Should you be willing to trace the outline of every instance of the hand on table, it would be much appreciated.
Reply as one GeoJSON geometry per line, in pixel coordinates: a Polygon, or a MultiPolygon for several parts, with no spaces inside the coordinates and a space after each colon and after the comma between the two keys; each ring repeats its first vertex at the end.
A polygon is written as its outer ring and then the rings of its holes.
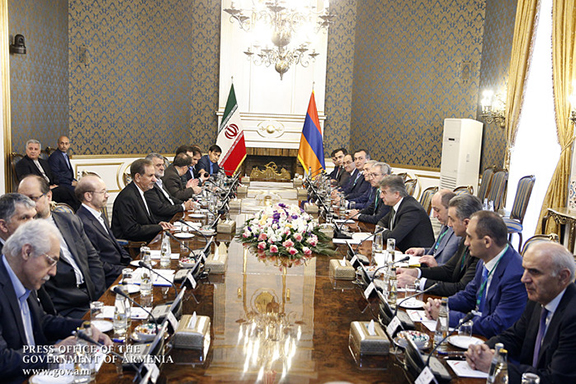
{"type": "Polygon", "coordinates": [[[410,249],[406,250],[405,254],[415,256],[420,256],[424,255],[425,249],[423,248],[418,248],[414,247],[412,248],[408,248],[410,249]]]}
{"type": "Polygon", "coordinates": [[[175,227],[170,223],[161,221],[160,223],[159,221],[159,225],[161,225],[162,229],[165,230],[175,230],[175,227]]]}
{"type": "Polygon", "coordinates": [[[411,274],[409,269],[406,270],[406,272],[398,274],[398,271],[397,274],[397,284],[399,288],[412,287],[414,286],[414,281],[418,278],[416,277],[411,274]]]}
{"type": "Polygon", "coordinates": [[[491,364],[492,359],[494,354],[494,350],[490,349],[487,344],[471,344],[465,354],[467,363],[469,364],[472,369],[479,370],[484,372],[488,372],[491,364]]]}
{"type": "Polygon", "coordinates": [[[433,255],[423,255],[419,260],[419,261],[421,265],[424,264],[428,265],[428,267],[435,267],[439,265],[433,255]]]}
{"type": "Polygon", "coordinates": [[[359,210],[354,209],[353,211],[352,209],[346,217],[348,219],[352,218],[356,219],[356,216],[359,214],[359,210]]]}
{"type": "Polygon", "coordinates": [[[428,319],[435,320],[437,319],[439,314],[441,302],[441,300],[437,299],[428,298],[428,302],[424,304],[424,308],[426,316],[428,319]]]}
{"type": "Polygon", "coordinates": [[[183,203],[184,205],[185,210],[193,210],[194,208],[194,201],[192,200],[188,200],[183,203]]]}

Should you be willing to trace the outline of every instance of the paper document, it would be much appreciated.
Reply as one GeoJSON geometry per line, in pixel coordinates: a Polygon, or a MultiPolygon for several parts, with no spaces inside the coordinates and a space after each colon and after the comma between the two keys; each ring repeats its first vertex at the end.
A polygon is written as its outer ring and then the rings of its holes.
{"type": "Polygon", "coordinates": [[[470,367],[466,361],[460,360],[448,360],[447,363],[452,369],[458,377],[479,378],[484,379],[488,377],[488,374],[482,371],[474,370],[470,367]]]}

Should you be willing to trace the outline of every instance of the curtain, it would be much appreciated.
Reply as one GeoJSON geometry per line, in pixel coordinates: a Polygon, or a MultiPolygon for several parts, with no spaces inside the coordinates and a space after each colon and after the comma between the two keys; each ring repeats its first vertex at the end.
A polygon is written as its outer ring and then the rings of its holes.
{"type": "Polygon", "coordinates": [[[538,8],[539,0],[518,0],[514,30],[514,34],[509,71],[506,101],[506,127],[505,131],[506,139],[506,150],[504,164],[504,168],[509,169],[511,149],[514,145],[523,98],[524,85],[529,65],[529,61],[533,38],[533,34],[536,22],[536,16],[538,8]]]}
{"type": "Polygon", "coordinates": [[[565,207],[567,200],[569,179],[571,170],[572,146],[574,139],[574,125],[569,119],[570,109],[569,94],[576,93],[576,89],[571,89],[572,82],[576,79],[576,66],[574,62],[576,58],[575,46],[576,30],[576,8],[573,1],[555,0],[553,5],[552,26],[552,59],[554,98],[558,142],[561,148],[560,158],[547,191],[540,214],[540,218],[536,233],[542,233],[559,232],[556,223],[549,220],[546,228],[542,228],[542,218],[546,215],[548,207],[565,207]]]}

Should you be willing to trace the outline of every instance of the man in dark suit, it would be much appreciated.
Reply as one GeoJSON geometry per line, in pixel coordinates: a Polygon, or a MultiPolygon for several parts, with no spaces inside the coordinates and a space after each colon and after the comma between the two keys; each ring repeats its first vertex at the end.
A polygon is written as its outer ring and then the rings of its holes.
{"type": "Polygon", "coordinates": [[[77,216],[67,213],[50,211],[51,191],[43,178],[33,175],[29,175],[20,182],[18,191],[36,202],[37,218],[46,220],[55,225],[60,235],[60,258],[58,262],[56,276],[45,284],[46,290],[50,296],[55,308],[61,315],[81,318],[89,308],[90,301],[97,300],[105,291],[105,276],[99,256],[86,235],[81,221],[77,216]]]}
{"type": "Polygon", "coordinates": [[[84,226],[84,230],[87,236],[99,255],[102,263],[107,287],[111,285],[121,273],[123,268],[130,264],[131,258],[124,248],[120,246],[111,231],[106,217],[102,214],[102,210],[106,209],[107,203],[109,196],[105,184],[101,178],[95,175],[85,175],[78,183],[75,191],[77,198],[83,203],[76,213],[81,220],[84,226]]]}
{"type": "Polygon", "coordinates": [[[213,175],[217,175],[220,169],[219,165],[217,163],[219,159],[222,152],[221,148],[217,145],[212,145],[209,149],[207,155],[202,156],[198,163],[196,167],[200,173],[202,169],[211,176],[213,175]]]}
{"type": "Polygon", "coordinates": [[[192,159],[188,171],[184,173],[181,177],[185,186],[191,179],[198,179],[197,184],[193,184],[196,186],[201,185],[210,175],[206,172],[202,170],[202,175],[196,166],[201,158],[202,154],[201,148],[195,145],[190,146],[184,145],[177,148],[175,154],[175,159],[179,154],[184,154],[188,156],[192,159]]]}
{"type": "MultiPolygon", "coordinates": [[[[23,224],[6,242],[0,266],[0,332],[0,369],[3,383],[22,383],[30,373],[26,374],[24,370],[48,368],[48,350],[40,347],[59,341],[55,347],[74,346],[77,338],[70,333],[82,324],[82,320],[61,317],[46,314],[39,304],[36,293],[48,279],[56,276],[56,269],[60,256],[59,236],[55,227],[43,220],[35,220],[23,224]]],[[[113,345],[108,336],[92,327],[93,338],[109,346],[113,345]]]]}
{"type": "MultiPolygon", "coordinates": [[[[455,234],[451,226],[448,225],[448,217],[449,203],[452,198],[456,196],[450,189],[444,189],[437,192],[432,198],[431,204],[434,217],[439,221],[442,226],[439,233],[438,237],[432,247],[428,248],[411,248],[406,251],[406,255],[421,256],[420,263],[432,267],[445,264],[455,253],[459,245],[461,239],[455,234]]],[[[465,233],[459,236],[463,238],[465,233]]],[[[469,215],[463,218],[469,218],[469,215]]]]}
{"type": "Polygon", "coordinates": [[[367,150],[362,149],[354,152],[354,160],[355,170],[350,173],[350,177],[348,182],[342,189],[345,196],[345,199],[349,201],[357,198],[364,194],[370,187],[370,183],[364,179],[363,174],[364,167],[367,161],[370,160],[370,156],[367,150]]]}
{"type": "Polygon", "coordinates": [[[380,191],[379,186],[381,181],[391,173],[391,167],[385,163],[377,162],[373,164],[367,177],[371,185],[371,194],[368,202],[368,206],[360,211],[356,209],[350,211],[349,218],[353,218],[359,221],[375,224],[385,216],[389,212],[390,207],[383,203],[380,197],[380,191]]]}
{"type": "Polygon", "coordinates": [[[384,241],[393,237],[396,241],[396,247],[403,252],[412,247],[430,247],[434,242],[434,236],[429,216],[420,203],[407,193],[402,177],[398,176],[390,176],[383,179],[380,184],[381,198],[386,205],[392,207],[389,213],[378,222],[379,226],[386,228],[382,233],[384,241]]]}
{"type": "Polygon", "coordinates": [[[69,158],[68,151],[70,147],[69,137],[63,136],[59,137],[57,142],[58,148],[52,153],[48,159],[48,163],[51,170],[58,180],[60,184],[68,188],[73,191],[77,183],[71,163],[69,158]]]}
{"type": "MultiPolygon", "coordinates": [[[[507,241],[507,228],[502,218],[492,211],[478,211],[472,215],[466,231],[466,244],[469,248],[470,255],[479,259],[474,279],[467,285],[465,289],[449,297],[448,305],[450,310],[449,317],[449,327],[455,327],[464,316],[471,311],[474,315],[473,319],[473,333],[487,337],[491,337],[498,334],[512,325],[515,321],[519,319],[525,307],[527,297],[526,292],[521,282],[522,270],[522,258],[507,241]]],[[[424,305],[428,318],[437,319],[441,300],[435,299],[428,299],[428,303],[424,305]]]]}
{"type": "Polygon", "coordinates": [[[193,200],[188,200],[184,201],[171,196],[169,192],[164,185],[162,179],[165,173],[165,160],[162,155],[155,153],[151,153],[145,158],[152,162],[155,170],[156,181],[153,188],[145,192],[144,196],[152,213],[157,220],[166,221],[170,221],[176,213],[182,212],[193,208],[193,200]]]}
{"type": "Polygon", "coordinates": [[[494,353],[493,347],[498,343],[503,343],[508,352],[508,365],[509,383],[513,384],[520,383],[521,375],[526,372],[536,373],[540,378],[540,384],[559,383],[572,383],[576,377],[576,366],[573,361],[576,354],[576,287],[574,283],[575,268],[573,255],[561,245],[544,242],[534,244],[527,249],[523,259],[524,272],[522,279],[528,294],[529,301],[520,319],[510,328],[481,345],[471,345],[465,355],[470,366],[487,373],[494,353]]]}
{"type": "Polygon", "coordinates": [[[0,196],[0,253],[2,248],[7,239],[14,233],[19,226],[28,221],[33,220],[36,214],[35,203],[30,198],[18,193],[8,193],[0,196]]]}
{"type": "Polygon", "coordinates": [[[72,191],[65,187],[59,185],[59,179],[53,174],[47,161],[40,158],[41,148],[40,142],[36,140],[28,140],[26,144],[26,155],[19,161],[15,164],[15,171],[17,180],[20,181],[26,176],[31,174],[42,177],[49,185],[52,192],[54,201],[65,203],[69,205],[75,210],[80,206],[72,191]]]}
{"type": "Polygon", "coordinates": [[[339,148],[334,150],[331,154],[332,160],[334,164],[334,169],[329,175],[330,178],[333,185],[338,185],[345,171],[343,164],[344,157],[347,153],[347,150],[344,148],[339,148]]]}
{"type": "Polygon", "coordinates": [[[354,172],[355,168],[354,160],[350,154],[344,156],[342,161],[343,171],[340,176],[340,179],[337,184],[338,188],[337,191],[343,191],[343,189],[348,183],[350,179],[352,173],[354,172]]]}
{"type": "Polygon", "coordinates": [[[113,206],[112,229],[114,235],[118,238],[134,241],[150,242],[160,231],[165,230],[174,229],[171,224],[156,219],[150,210],[144,196],[145,192],[152,189],[156,180],[154,167],[151,161],[144,159],[138,159],[132,163],[130,169],[132,180],[118,195],[115,200],[113,206]]]}
{"type": "Polygon", "coordinates": [[[454,252],[451,258],[443,265],[429,268],[425,267],[415,269],[409,268],[401,268],[397,269],[397,279],[399,287],[411,287],[418,283],[420,289],[427,289],[437,283],[436,287],[431,289],[429,293],[433,295],[444,296],[450,296],[464,289],[470,281],[472,281],[476,272],[476,266],[479,259],[470,255],[469,248],[465,244],[466,231],[471,215],[482,209],[481,201],[476,197],[468,194],[461,194],[463,195],[453,197],[449,202],[447,223],[453,231],[456,238],[460,240],[458,248],[454,252]]]}
{"type": "Polygon", "coordinates": [[[199,179],[189,179],[185,184],[182,178],[188,171],[191,163],[191,159],[188,155],[181,153],[175,157],[173,162],[170,166],[166,168],[164,176],[162,179],[163,184],[171,196],[172,197],[182,201],[188,200],[196,194],[201,193],[202,189],[198,185],[199,179]]]}

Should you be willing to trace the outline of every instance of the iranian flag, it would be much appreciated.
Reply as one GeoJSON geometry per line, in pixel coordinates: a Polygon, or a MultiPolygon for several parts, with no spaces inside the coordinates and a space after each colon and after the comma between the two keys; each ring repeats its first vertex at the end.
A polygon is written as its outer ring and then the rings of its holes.
{"type": "Polygon", "coordinates": [[[220,167],[225,170],[227,175],[233,175],[238,169],[246,157],[246,149],[243,128],[233,85],[232,84],[226,105],[222,121],[219,128],[216,144],[222,149],[222,153],[219,162],[220,167]]]}

